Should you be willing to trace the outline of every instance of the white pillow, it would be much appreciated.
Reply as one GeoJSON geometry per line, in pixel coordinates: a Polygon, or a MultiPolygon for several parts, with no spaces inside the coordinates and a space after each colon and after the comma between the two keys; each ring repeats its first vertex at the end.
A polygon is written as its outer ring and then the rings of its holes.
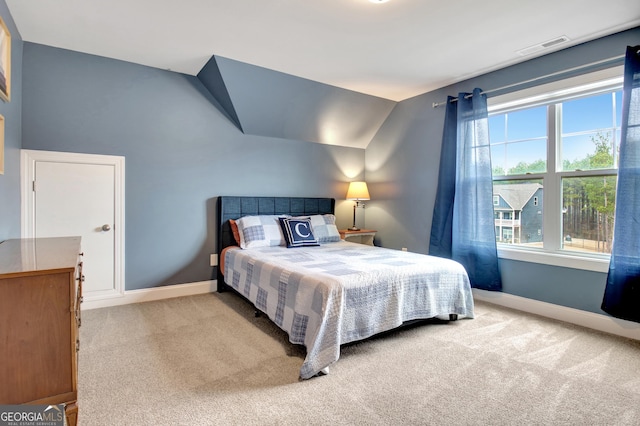
{"type": "Polygon", "coordinates": [[[261,215],[259,216],[245,216],[235,221],[237,222],[240,239],[240,247],[244,249],[255,247],[274,246],[285,245],[285,240],[278,219],[280,217],[286,217],[286,215],[261,215]]]}

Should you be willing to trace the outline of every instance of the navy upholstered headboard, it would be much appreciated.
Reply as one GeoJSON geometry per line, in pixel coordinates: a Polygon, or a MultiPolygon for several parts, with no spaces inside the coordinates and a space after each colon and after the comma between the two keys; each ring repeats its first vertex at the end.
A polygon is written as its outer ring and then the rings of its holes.
{"type": "MultiPolygon", "coordinates": [[[[236,244],[234,240],[228,219],[237,219],[243,216],[252,215],[262,215],[285,214],[296,216],[319,214],[335,214],[335,199],[331,198],[282,197],[220,196],[217,204],[218,224],[217,228],[218,246],[218,254],[219,258],[225,247],[236,244]]],[[[223,291],[227,288],[224,282],[223,272],[218,266],[218,291],[223,291]]],[[[221,265],[220,258],[217,265],[221,265]]]]}

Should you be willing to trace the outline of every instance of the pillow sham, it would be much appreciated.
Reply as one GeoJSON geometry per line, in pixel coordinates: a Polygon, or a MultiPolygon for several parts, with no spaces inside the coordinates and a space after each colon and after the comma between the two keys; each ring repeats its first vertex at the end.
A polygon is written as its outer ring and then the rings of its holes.
{"type": "Polygon", "coordinates": [[[310,218],[301,218],[279,218],[279,220],[284,236],[288,248],[307,246],[319,246],[318,241],[314,234],[314,232],[310,218]]]}
{"type": "Polygon", "coordinates": [[[282,215],[261,215],[259,216],[245,216],[236,220],[240,238],[240,247],[244,249],[255,247],[274,246],[285,245],[284,236],[278,221],[279,217],[285,217],[282,215]]]}
{"type": "Polygon", "coordinates": [[[341,240],[340,235],[335,223],[335,215],[331,214],[325,214],[323,215],[313,215],[309,216],[314,233],[319,243],[336,242],[341,240]]]}
{"type": "Polygon", "coordinates": [[[237,222],[233,219],[229,219],[230,226],[235,241],[238,246],[240,245],[240,237],[237,222]]]}

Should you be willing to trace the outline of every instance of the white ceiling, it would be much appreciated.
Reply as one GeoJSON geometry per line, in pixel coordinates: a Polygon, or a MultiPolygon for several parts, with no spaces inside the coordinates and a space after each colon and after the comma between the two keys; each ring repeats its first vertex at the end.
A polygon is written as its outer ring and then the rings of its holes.
{"type": "Polygon", "coordinates": [[[398,101],[547,53],[640,25],[640,2],[633,0],[393,0],[376,5],[366,0],[11,0],[6,1],[23,40],[195,75],[214,54],[347,89],[398,101]],[[565,35],[570,41],[523,58],[517,51],[565,35]]]}

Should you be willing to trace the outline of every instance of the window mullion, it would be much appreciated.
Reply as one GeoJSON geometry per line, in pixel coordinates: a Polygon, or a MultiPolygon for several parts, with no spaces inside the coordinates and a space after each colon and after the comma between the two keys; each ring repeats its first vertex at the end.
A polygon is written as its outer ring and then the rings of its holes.
{"type": "Polygon", "coordinates": [[[612,138],[613,144],[612,148],[613,156],[613,166],[616,170],[618,167],[618,161],[619,157],[617,154],[620,141],[617,140],[618,131],[617,121],[616,92],[611,92],[612,100],[612,122],[613,120],[612,127],[613,127],[612,134],[612,138]]]}
{"type": "Polygon", "coordinates": [[[561,249],[561,244],[562,224],[558,214],[561,210],[562,199],[561,188],[561,179],[558,173],[559,166],[556,160],[562,156],[559,156],[558,148],[561,132],[561,115],[562,111],[561,104],[550,104],[547,110],[547,172],[544,177],[543,182],[544,191],[543,192],[543,247],[547,250],[556,251],[561,249]]]}

